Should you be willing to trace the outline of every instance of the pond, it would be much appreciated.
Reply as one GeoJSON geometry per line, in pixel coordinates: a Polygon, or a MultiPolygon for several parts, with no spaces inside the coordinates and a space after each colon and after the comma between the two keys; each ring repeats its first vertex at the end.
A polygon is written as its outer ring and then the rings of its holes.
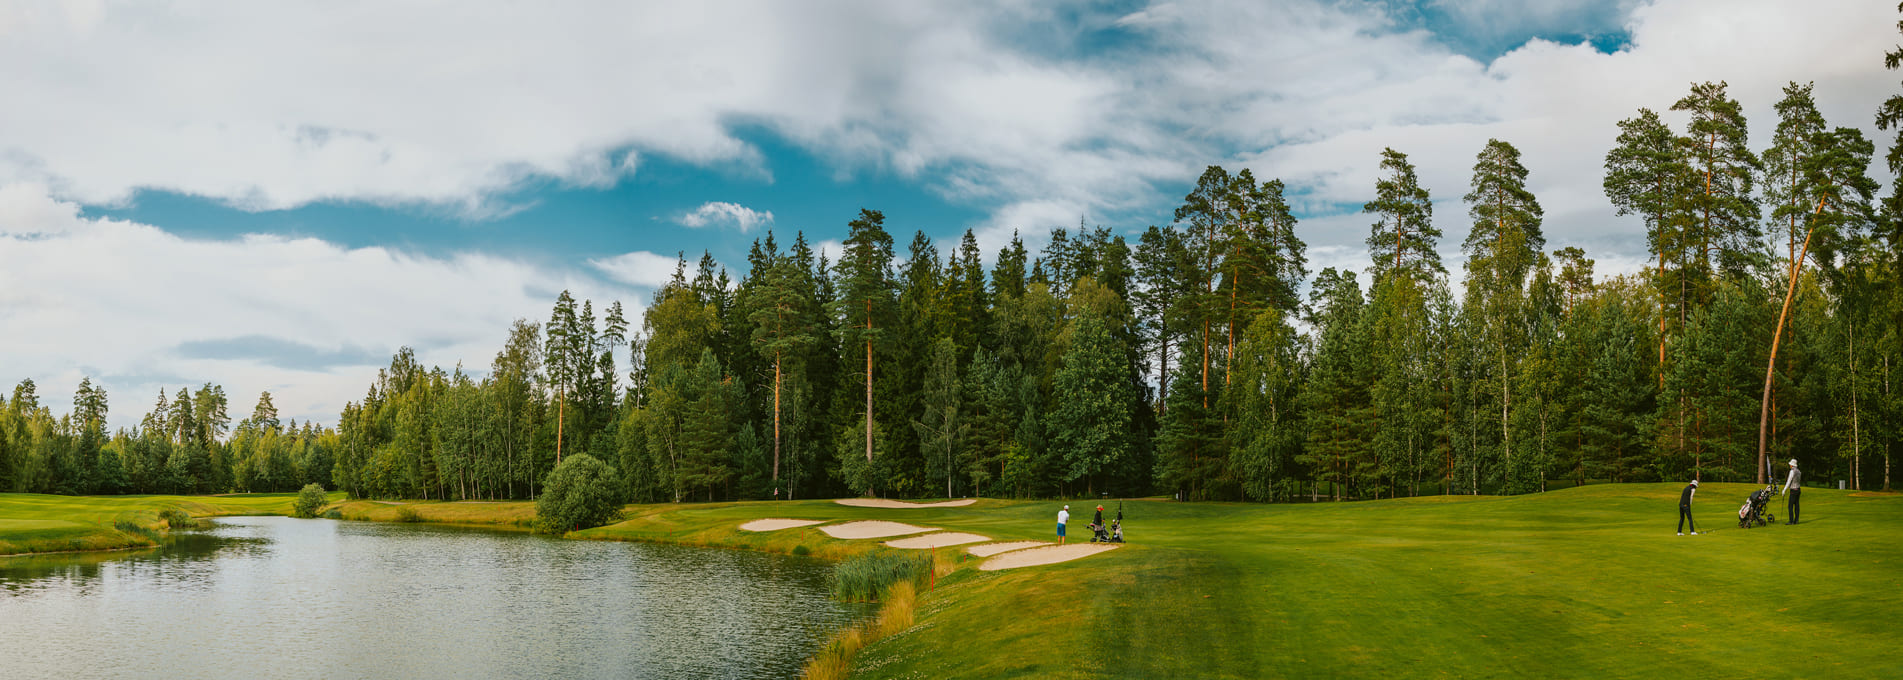
{"type": "Polygon", "coordinates": [[[829,598],[827,562],[807,558],[678,546],[568,540],[474,528],[248,517],[221,519],[209,530],[182,532],[169,546],[135,553],[0,558],[0,675],[22,678],[160,677],[173,678],[422,678],[527,677],[790,678],[832,631],[872,612],[868,606],[839,603],[829,598]]]}

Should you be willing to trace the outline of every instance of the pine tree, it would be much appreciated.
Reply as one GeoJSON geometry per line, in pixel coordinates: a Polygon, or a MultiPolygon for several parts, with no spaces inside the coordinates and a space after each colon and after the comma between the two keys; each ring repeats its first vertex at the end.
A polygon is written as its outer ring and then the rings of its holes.
{"type": "MultiPolygon", "coordinates": [[[[841,323],[842,344],[862,348],[864,361],[864,423],[860,432],[864,436],[866,464],[871,465],[874,454],[874,350],[882,348],[894,305],[894,284],[891,276],[892,240],[883,227],[884,214],[874,210],[861,210],[859,217],[849,223],[849,235],[845,242],[845,250],[837,267],[839,298],[836,302],[841,323]]],[[[875,490],[867,487],[866,494],[875,490]]]]}
{"type": "Polygon", "coordinates": [[[943,480],[947,498],[955,497],[953,483],[967,456],[965,443],[971,429],[966,412],[962,407],[963,387],[957,371],[957,345],[949,338],[940,338],[932,347],[930,361],[923,387],[922,417],[912,421],[931,476],[943,480]]]}
{"type": "MultiPolygon", "coordinates": [[[[1528,345],[1526,283],[1545,242],[1540,228],[1544,211],[1525,185],[1528,171],[1520,162],[1520,153],[1511,144],[1491,139],[1477,158],[1470,191],[1465,197],[1473,223],[1462,249],[1468,254],[1465,313],[1475,316],[1493,356],[1489,366],[1499,387],[1498,416],[1502,463],[1510,469],[1514,466],[1512,445],[1515,437],[1511,430],[1513,399],[1510,387],[1515,377],[1517,359],[1528,345]]],[[[1517,492],[1525,489],[1509,487],[1517,492]]]]}

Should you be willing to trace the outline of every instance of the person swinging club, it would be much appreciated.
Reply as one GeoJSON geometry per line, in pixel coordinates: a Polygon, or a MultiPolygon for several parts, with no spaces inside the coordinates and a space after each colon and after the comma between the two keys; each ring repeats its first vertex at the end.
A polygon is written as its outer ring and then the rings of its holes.
{"type": "Polygon", "coordinates": [[[1683,536],[1688,524],[1692,530],[1692,535],[1698,535],[1690,511],[1691,504],[1699,484],[1694,478],[1681,493],[1678,535],[1683,536]]]}

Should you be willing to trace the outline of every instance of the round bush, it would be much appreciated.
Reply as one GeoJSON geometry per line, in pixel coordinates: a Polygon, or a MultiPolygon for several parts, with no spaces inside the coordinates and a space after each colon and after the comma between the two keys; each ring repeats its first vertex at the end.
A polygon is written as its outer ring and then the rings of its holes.
{"type": "Polygon", "coordinates": [[[293,506],[293,513],[296,517],[305,518],[311,518],[316,517],[317,513],[328,501],[325,489],[321,484],[311,483],[302,488],[295,499],[293,506]]]}
{"type": "Polygon", "coordinates": [[[578,454],[568,457],[552,470],[543,493],[536,501],[537,532],[556,534],[603,525],[619,519],[621,503],[620,482],[614,468],[587,454],[578,454]]]}

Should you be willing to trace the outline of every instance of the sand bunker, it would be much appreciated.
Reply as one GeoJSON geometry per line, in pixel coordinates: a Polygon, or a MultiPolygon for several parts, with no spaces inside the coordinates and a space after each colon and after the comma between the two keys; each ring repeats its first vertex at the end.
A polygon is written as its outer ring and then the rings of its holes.
{"type": "Polygon", "coordinates": [[[1096,544],[1086,543],[1054,546],[1014,551],[988,559],[978,568],[985,571],[991,571],[1028,566],[1051,564],[1072,560],[1115,549],[1120,546],[1112,544],[1096,544]]]}
{"type": "Polygon", "coordinates": [[[879,521],[858,521],[825,526],[819,529],[837,539],[858,539],[881,538],[913,534],[936,530],[932,527],[920,527],[895,522],[879,521]]]}
{"type": "Polygon", "coordinates": [[[1041,541],[1014,541],[973,546],[967,548],[967,552],[975,556],[986,557],[1006,552],[1028,548],[1050,545],[1050,543],[1041,541]]]}
{"type": "Polygon", "coordinates": [[[976,499],[967,499],[930,503],[915,503],[885,499],[875,499],[853,498],[851,499],[836,499],[836,503],[849,506],[892,509],[913,508],[956,507],[974,504],[976,499]]]}
{"type": "Polygon", "coordinates": [[[816,520],[782,519],[759,519],[742,524],[739,528],[744,531],[759,532],[773,531],[782,529],[809,526],[823,523],[822,521],[816,520]]]}
{"type": "Polygon", "coordinates": [[[974,534],[953,532],[940,532],[915,537],[890,541],[885,544],[890,547],[908,549],[923,549],[953,546],[990,540],[988,537],[974,534]]]}

